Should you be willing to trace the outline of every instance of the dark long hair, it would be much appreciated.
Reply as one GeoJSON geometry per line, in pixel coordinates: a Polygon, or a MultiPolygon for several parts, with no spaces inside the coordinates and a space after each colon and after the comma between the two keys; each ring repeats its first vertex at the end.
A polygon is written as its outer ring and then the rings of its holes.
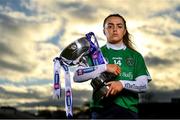
{"type": "Polygon", "coordinates": [[[123,43],[129,48],[136,51],[134,47],[133,46],[134,43],[131,41],[129,32],[128,32],[125,19],[123,18],[124,17],[118,14],[111,14],[105,18],[103,24],[103,28],[105,28],[105,25],[108,18],[113,17],[118,17],[122,19],[123,20],[126,31],[125,35],[123,37],[123,43]]]}

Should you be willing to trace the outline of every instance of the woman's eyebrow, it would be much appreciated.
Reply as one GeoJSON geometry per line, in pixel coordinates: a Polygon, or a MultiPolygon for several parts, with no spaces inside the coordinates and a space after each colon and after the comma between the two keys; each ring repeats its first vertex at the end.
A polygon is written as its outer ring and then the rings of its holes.
{"type": "MultiPolygon", "coordinates": [[[[122,23],[118,23],[115,25],[124,25],[122,23]]],[[[114,23],[108,23],[108,25],[114,25],[114,23]]]]}

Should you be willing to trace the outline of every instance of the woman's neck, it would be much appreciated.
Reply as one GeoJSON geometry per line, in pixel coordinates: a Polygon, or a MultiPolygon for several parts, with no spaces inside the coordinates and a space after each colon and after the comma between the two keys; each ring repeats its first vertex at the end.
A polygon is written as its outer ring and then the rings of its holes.
{"type": "Polygon", "coordinates": [[[107,45],[106,43],[108,50],[110,48],[116,50],[121,50],[121,49],[125,50],[126,48],[125,44],[123,42],[121,43],[116,44],[112,44],[108,42],[107,41],[107,45]]]}

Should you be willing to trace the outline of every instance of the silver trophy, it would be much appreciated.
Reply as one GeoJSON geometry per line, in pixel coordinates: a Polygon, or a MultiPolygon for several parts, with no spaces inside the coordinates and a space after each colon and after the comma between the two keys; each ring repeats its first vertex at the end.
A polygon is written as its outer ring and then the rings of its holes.
{"type": "MultiPolygon", "coordinates": [[[[82,62],[88,66],[89,66],[86,59],[88,55],[89,56],[92,56],[89,54],[91,54],[90,50],[95,49],[91,47],[92,41],[89,41],[87,37],[83,37],[73,42],[69,45],[61,52],[60,57],[63,62],[69,66],[77,65],[81,63],[82,62]]],[[[108,86],[107,88],[106,83],[110,81],[115,79],[116,76],[114,74],[106,72],[103,72],[97,77],[91,80],[91,85],[93,88],[93,99],[95,100],[99,100],[103,99],[106,94],[108,90],[108,86]]],[[[91,59],[93,59],[92,57],[91,59]]]]}
{"type": "Polygon", "coordinates": [[[81,38],[80,38],[69,45],[61,52],[60,57],[67,65],[71,66],[79,64],[81,62],[82,62],[84,56],[85,56],[89,53],[90,45],[89,41],[85,38],[87,37],[83,37],[81,38]]]}

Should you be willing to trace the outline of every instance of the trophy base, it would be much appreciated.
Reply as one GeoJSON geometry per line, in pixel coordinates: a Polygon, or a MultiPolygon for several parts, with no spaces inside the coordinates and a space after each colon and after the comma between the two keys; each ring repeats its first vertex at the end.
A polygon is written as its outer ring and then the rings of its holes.
{"type": "Polygon", "coordinates": [[[103,87],[99,89],[99,90],[94,92],[93,95],[93,100],[98,101],[104,99],[104,97],[105,97],[108,90],[107,86],[103,86],[103,87]]]}
{"type": "Polygon", "coordinates": [[[93,100],[99,101],[100,100],[104,99],[104,95],[105,97],[108,90],[108,86],[106,86],[106,83],[115,79],[116,75],[115,75],[111,73],[104,72],[100,74],[101,75],[95,78],[91,81],[91,86],[92,86],[94,91],[93,92],[93,100]]]}

